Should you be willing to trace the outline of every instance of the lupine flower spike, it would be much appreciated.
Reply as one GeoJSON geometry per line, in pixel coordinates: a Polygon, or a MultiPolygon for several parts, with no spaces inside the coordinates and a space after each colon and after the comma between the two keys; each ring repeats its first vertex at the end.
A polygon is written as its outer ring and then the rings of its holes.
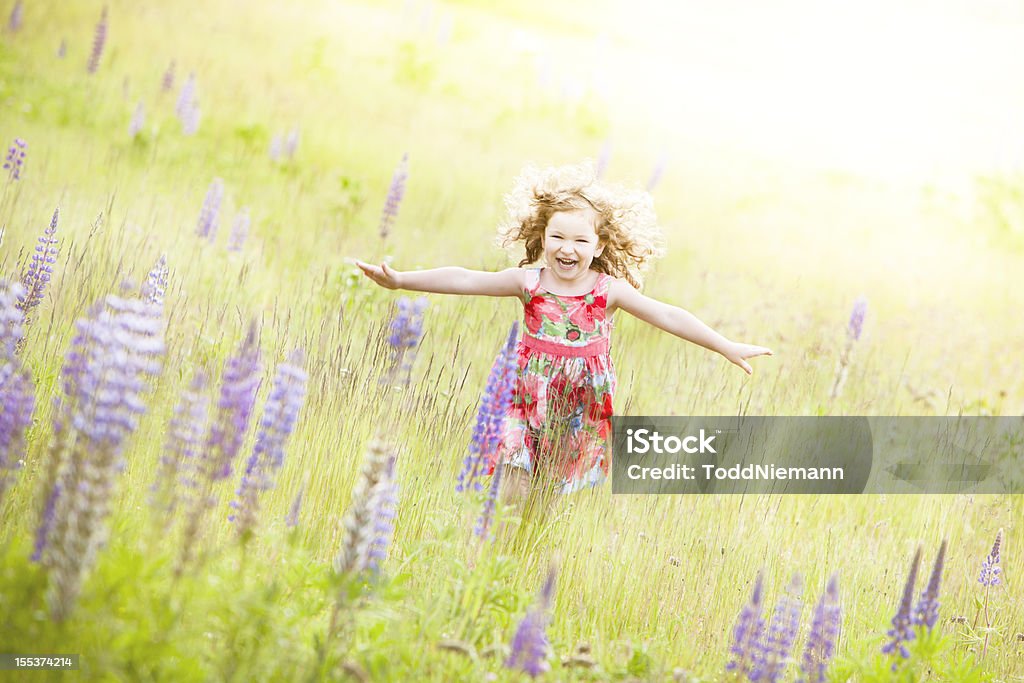
{"type": "Polygon", "coordinates": [[[400,163],[394,172],[382,214],[379,229],[380,238],[384,239],[388,237],[390,230],[393,226],[403,197],[408,176],[408,153],[404,153],[400,163]]]}
{"type": "Polygon", "coordinates": [[[461,492],[471,487],[478,491],[482,490],[482,485],[477,478],[484,473],[488,461],[495,461],[500,443],[505,416],[512,399],[512,393],[517,371],[516,343],[518,335],[518,322],[514,322],[506,342],[493,365],[480,404],[468,452],[457,482],[456,491],[461,492]]]}
{"type": "Polygon", "coordinates": [[[725,669],[743,676],[750,676],[757,666],[760,653],[760,645],[766,624],[762,615],[762,600],[763,578],[762,573],[758,573],[750,601],[742,608],[733,631],[733,638],[730,652],[732,656],[725,669]]]}
{"type": "Polygon", "coordinates": [[[421,297],[414,302],[403,296],[398,302],[398,313],[391,323],[388,344],[392,348],[391,365],[386,377],[387,382],[395,383],[401,375],[403,384],[407,386],[411,380],[411,373],[417,348],[423,335],[424,312],[428,304],[427,298],[421,297]]]}
{"type": "Polygon", "coordinates": [[[62,39],[57,52],[57,56],[59,59],[63,59],[66,57],[67,47],[67,43],[66,39],[62,39]]]}
{"type": "Polygon", "coordinates": [[[224,182],[219,178],[215,178],[209,187],[198,220],[196,234],[201,238],[207,239],[211,242],[215,239],[219,223],[219,214],[224,195],[224,182]]]}
{"type": "Polygon", "coordinates": [[[200,116],[200,111],[196,89],[196,78],[194,73],[190,73],[188,78],[182,87],[176,107],[176,114],[181,122],[183,133],[187,135],[193,135],[198,131],[200,116]]]}
{"type": "MultiPolygon", "coordinates": [[[[892,627],[886,634],[891,638],[882,648],[882,653],[906,659],[910,657],[910,653],[905,644],[915,638],[911,614],[914,590],[920,562],[921,552],[919,548],[915,554],[910,573],[909,573],[899,608],[892,621],[892,627]]],[[[895,660],[892,665],[893,672],[898,668],[899,660],[895,660]]]]}
{"type": "Polygon", "coordinates": [[[837,576],[833,575],[830,579],[825,592],[815,607],[813,619],[800,666],[802,676],[798,679],[798,683],[825,683],[828,665],[834,654],[841,623],[841,611],[839,600],[837,576]]]}
{"type": "Polygon", "coordinates": [[[218,418],[210,432],[208,450],[215,461],[211,471],[212,479],[221,480],[231,476],[233,463],[246,433],[260,382],[261,364],[255,324],[251,324],[246,338],[235,356],[228,361],[225,367],[220,398],[218,405],[218,418]]]}
{"type": "Polygon", "coordinates": [[[299,130],[297,128],[289,130],[284,146],[284,151],[286,156],[289,161],[293,160],[296,153],[299,142],[299,130]]]}
{"type": "Polygon", "coordinates": [[[172,90],[174,86],[175,76],[175,69],[176,63],[172,60],[164,74],[161,81],[161,92],[168,92],[172,90]]]}
{"type": "Polygon", "coordinates": [[[520,670],[533,678],[551,670],[547,657],[550,646],[546,633],[546,628],[550,618],[549,612],[553,601],[556,576],[556,570],[553,565],[549,570],[543,587],[536,603],[530,609],[520,623],[513,638],[510,655],[505,662],[505,667],[520,670]]]}
{"type": "Polygon", "coordinates": [[[88,73],[93,74],[97,71],[99,64],[105,45],[107,37],[108,11],[107,7],[104,7],[99,21],[96,27],[91,55],[89,60],[87,69],[88,73]]]}
{"type": "Polygon", "coordinates": [[[246,337],[237,351],[225,364],[216,411],[211,421],[201,459],[197,465],[198,484],[195,497],[190,501],[184,525],[183,540],[175,574],[179,576],[190,562],[200,534],[202,520],[207,512],[216,504],[215,485],[231,476],[234,461],[247,434],[262,371],[256,324],[251,322],[246,337]]]}
{"type": "Polygon", "coordinates": [[[276,473],[283,466],[286,444],[295,427],[299,413],[305,398],[308,375],[302,367],[303,353],[299,350],[294,350],[285,363],[279,364],[264,411],[253,450],[237,492],[238,500],[230,504],[235,511],[228,519],[235,523],[240,536],[245,539],[253,532],[257,521],[260,492],[273,488],[276,473]]]}
{"type": "MultiPolygon", "coordinates": [[[[182,87],[177,102],[175,112],[179,119],[184,121],[188,112],[192,107],[196,88],[196,78],[194,73],[190,73],[182,87]]],[[[168,69],[171,79],[168,78],[166,73],[164,79],[164,84],[173,83],[173,65],[168,69]]]]}
{"type": "Polygon", "coordinates": [[[938,621],[938,614],[939,604],[938,597],[944,563],[947,542],[944,540],[936,557],[928,584],[920,596],[914,611],[913,624],[926,626],[930,632],[938,621]]]}
{"type": "Polygon", "coordinates": [[[106,539],[105,521],[111,507],[117,475],[124,467],[122,451],[145,409],[144,396],[149,378],[158,374],[164,347],[161,308],[140,299],[110,295],[75,325],[77,329],[62,371],[63,391],[55,410],[53,449],[43,475],[46,502],[40,515],[36,551],[51,580],[47,600],[56,619],[66,618],[72,608],[85,575],[106,539]]]}
{"type": "Polygon", "coordinates": [[[8,181],[15,181],[19,180],[26,156],[27,152],[27,145],[26,141],[20,138],[15,138],[6,156],[3,168],[8,171],[8,181]]]}
{"type": "MultiPolygon", "coordinates": [[[[999,529],[993,546],[989,554],[983,562],[981,572],[978,580],[985,588],[985,595],[983,605],[986,629],[982,653],[983,658],[987,652],[987,646],[992,625],[988,607],[989,590],[1001,583],[1000,552],[1003,530],[999,529]]],[[[978,622],[976,617],[975,624],[978,622]]]]}
{"type": "Polygon", "coordinates": [[[23,337],[22,321],[23,315],[16,303],[23,290],[20,284],[0,280],[0,501],[2,501],[12,471],[17,469],[25,448],[25,432],[30,424],[35,405],[35,394],[30,374],[24,369],[14,354],[23,337]]]}
{"type": "Polygon", "coordinates": [[[138,136],[145,124],[145,113],[143,103],[139,101],[130,122],[129,129],[129,135],[132,139],[138,136]]]}
{"type": "Polygon", "coordinates": [[[835,381],[831,393],[831,398],[837,398],[840,394],[847,378],[848,370],[852,357],[855,344],[860,340],[867,311],[867,299],[862,296],[856,299],[852,309],[847,328],[847,339],[845,347],[840,357],[835,381]]]}
{"type": "Polygon", "coordinates": [[[393,532],[393,522],[396,513],[397,485],[395,481],[395,466],[398,453],[378,439],[371,444],[352,492],[350,505],[342,521],[342,538],[340,550],[334,562],[335,571],[343,575],[378,574],[385,556],[393,532]]]}
{"type": "Polygon", "coordinates": [[[27,323],[31,312],[42,301],[46,288],[52,277],[52,267],[56,262],[59,251],[57,244],[56,233],[59,217],[59,209],[55,209],[49,226],[38,239],[38,243],[31,260],[22,277],[22,281],[25,291],[24,296],[19,300],[18,307],[25,315],[27,323]]]}
{"type": "Polygon", "coordinates": [[[174,410],[174,416],[170,422],[166,447],[158,468],[157,479],[151,488],[150,503],[164,515],[165,526],[169,526],[185,494],[193,492],[198,485],[197,472],[207,424],[209,400],[206,390],[208,383],[208,374],[201,370],[196,372],[189,387],[174,410]]]}
{"type": "Polygon", "coordinates": [[[983,562],[981,572],[978,581],[984,586],[989,587],[999,585],[1000,581],[1001,568],[999,567],[1000,559],[1000,549],[1003,531],[1001,528],[997,534],[994,544],[989,554],[983,562]]]}
{"type": "Polygon", "coordinates": [[[157,305],[163,306],[167,284],[169,271],[166,258],[166,255],[161,255],[148,274],[146,280],[143,284],[139,295],[145,300],[157,305]]]}
{"type": "Polygon", "coordinates": [[[10,14],[7,28],[11,33],[15,33],[21,28],[23,17],[23,0],[17,0],[10,14]]]}
{"type": "Polygon", "coordinates": [[[770,624],[752,678],[769,683],[776,683],[781,677],[789,660],[790,651],[796,639],[802,610],[801,598],[802,584],[799,576],[794,576],[784,595],[775,606],[770,624]]]}
{"type": "Polygon", "coordinates": [[[241,252],[250,229],[250,225],[251,221],[248,207],[244,207],[236,216],[229,239],[227,250],[233,252],[241,252]]]}

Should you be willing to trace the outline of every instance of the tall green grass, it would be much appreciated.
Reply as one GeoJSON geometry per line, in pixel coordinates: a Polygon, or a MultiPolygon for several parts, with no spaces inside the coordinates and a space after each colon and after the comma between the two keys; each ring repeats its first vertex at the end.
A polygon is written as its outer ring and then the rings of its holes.
{"type": "Polygon", "coordinates": [[[795,571],[805,576],[807,608],[837,571],[844,614],[836,673],[867,678],[898,603],[912,552],[950,540],[938,631],[946,637],[931,678],[968,662],[998,681],[1020,678],[1024,612],[1015,578],[1024,567],[1015,551],[1024,505],[1019,496],[613,497],[607,487],[560,499],[547,514],[511,523],[511,533],[484,547],[470,534],[480,501],[453,494],[486,371],[520,305],[516,301],[432,297],[412,387],[393,404],[378,381],[388,365],[382,332],[397,297],[357,277],[347,258],[390,259],[401,269],[453,264],[492,269],[510,263],[492,244],[503,193],[524,162],[558,163],[596,155],[604,138],[614,133],[613,180],[645,180],[662,146],[672,152],[671,167],[655,193],[670,252],[648,277],[647,293],[695,312],[727,336],[774,348],[749,379],[719,358],[628,318],[617,321],[613,350],[620,383],[615,409],[622,414],[1019,414],[1024,408],[1024,373],[1013,350],[1024,336],[1016,275],[1022,259],[1019,240],[1002,224],[965,215],[957,195],[788,163],[690,130],[650,126],[643,108],[591,94],[573,103],[539,87],[528,56],[494,46],[513,30],[535,32],[567,52],[588,37],[515,4],[493,12],[468,3],[437,7],[455,20],[451,43],[441,46],[396,4],[247,4],[184,1],[167,5],[112,2],[108,48],[95,77],[84,70],[99,4],[26,5],[23,29],[0,42],[0,136],[30,141],[23,180],[5,185],[0,200],[0,272],[10,278],[59,204],[63,245],[51,288],[29,331],[23,359],[36,381],[38,407],[22,469],[1,506],[0,649],[11,652],[78,652],[90,678],[145,680],[288,680],[369,676],[374,680],[517,680],[484,650],[506,644],[553,560],[560,569],[552,622],[553,678],[666,680],[677,668],[705,681],[723,677],[734,621],[762,567],[771,603],[795,571]],[[170,262],[166,364],[121,476],[110,540],[70,620],[53,624],[40,601],[45,577],[27,563],[61,362],[78,316],[127,277],[139,282],[162,252],[170,262]],[[263,501],[263,528],[243,552],[226,517],[233,487],[223,487],[221,512],[202,538],[206,562],[176,583],[171,578],[178,537],[157,533],[147,503],[173,407],[196,367],[219,368],[252,319],[259,321],[266,371],[258,415],[274,365],[295,345],[305,349],[310,389],[279,483],[263,501]],[[399,450],[401,493],[394,541],[382,580],[351,606],[339,635],[325,636],[339,581],[329,568],[340,543],[339,527],[366,444],[382,430],[399,450]],[[998,528],[1006,529],[1004,585],[993,593],[988,650],[981,658],[977,574],[998,528]],[[185,138],[173,113],[176,93],[159,94],[160,78],[173,58],[179,85],[195,70],[203,118],[198,135],[185,138]],[[871,301],[865,330],[841,397],[829,399],[850,304],[862,293],[871,301]],[[382,244],[375,230],[393,167],[405,150],[411,155],[408,190],[390,239],[382,244]],[[212,247],[193,236],[203,194],[218,175],[228,188],[219,241],[212,247]],[[303,140],[293,162],[272,164],[266,155],[272,133],[300,124],[303,140]],[[227,254],[223,244],[234,212],[251,205],[254,226],[243,253],[227,254]],[[297,530],[284,529],[284,518],[306,470],[312,474],[297,530]],[[597,668],[569,670],[558,663],[585,641],[597,668]],[[143,135],[129,140],[127,123],[140,99],[148,112],[143,135]],[[478,654],[470,658],[436,646],[447,638],[465,642],[478,654]],[[69,40],[66,60],[55,57],[62,36],[69,40]]]}

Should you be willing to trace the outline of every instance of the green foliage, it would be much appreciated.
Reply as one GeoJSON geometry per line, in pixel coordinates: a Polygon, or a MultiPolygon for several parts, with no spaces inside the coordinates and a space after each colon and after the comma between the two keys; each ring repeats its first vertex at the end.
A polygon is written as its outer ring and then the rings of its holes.
{"type": "Polygon", "coordinates": [[[841,659],[830,669],[829,678],[834,681],[856,680],[865,683],[916,683],[920,681],[947,681],[959,683],[980,683],[994,679],[992,674],[984,670],[975,656],[957,652],[954,639],[943,635],[936,629],[931,630],[918,625],[915,638],[906,645],[910,655],[906,660],[882,654],[878,641],[863,641],[859,647],[865,654],[860,657],[849,657],[841,659]]]}
{"type": "Polygon", "coordinates": [[[254,152],[261,152],[267,149],[269,142],[269,133],[266,125],[259,122],[250,121],[236,126],[233,132],[234,136],[247,151],[254,152]]]}

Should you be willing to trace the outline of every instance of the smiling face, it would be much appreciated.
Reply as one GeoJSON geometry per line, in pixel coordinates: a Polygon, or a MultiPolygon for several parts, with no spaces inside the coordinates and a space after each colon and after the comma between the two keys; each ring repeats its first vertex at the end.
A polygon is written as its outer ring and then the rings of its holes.
{"type": "Polygon", "coordinates": [[[543,246],[545,263],[560,280],[575,281],[586,277],[594,258],[599,257],[605,248],[600,244],[595,226],[598,219],[597,213],[590,208],[570,211],[558,211],[551,216],[545,230],[543,246]]]}

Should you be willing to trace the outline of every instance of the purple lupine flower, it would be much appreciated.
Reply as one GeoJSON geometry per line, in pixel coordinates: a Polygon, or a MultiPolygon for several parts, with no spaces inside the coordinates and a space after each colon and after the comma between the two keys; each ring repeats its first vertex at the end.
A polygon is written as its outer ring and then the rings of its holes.
{"type": "MultiPolygon", "coordinates": [[[[921,551],[919,548],[915,554],[911,569],[904,590],[902,599],[898,610],[892,621],[892,628],[886,633],[891,639],[882,648],[883,654],[898,655],[903,659],[910,658],[910,653],[904,643],[914,639],[915,635],[913,627],[911,614],[913,597],[917,574],[920,562],[921,551]]],[[[898,660],[893,662],[892,668],[894,672],[898,667],[898,660]]]]}
{"type": "Polygon", "coordinates": [[[411,372],[415,357],[415,351],[420,342],[423,332],[424,312],[428,304],[427,298],[421,297],[414,302],[406,297],[401,297],[398,302],[398,312],[390,324],[389,329],[388,344],[392,347],[391,365],[385,379],[389,382],[393,382],[404,372],[403,384],[408,385],[411,380],[411,372]]]}
{"type": "Polygon", "coordinates": [[[339,553],[334,560],[334,570],[341,575],[352,574],[377,573],[385,556],[388,543],[393,533],[397,492],[394,476],[397,455],[395,451],[380,441],[374,441],[370,446],[351,495],[351,502],[342,522],[343,536],[339,553]]]}
{"type": "Polygon", "coordinates": [[[408,176],[408,153],[404,153],[402,158],[393,175],[380,221],[379,232],[381,238],[386,239],[395,221],[403,197],[408,176]]]}
{"type": "Polygon", "coordinates": [[[29,265],[22,276],[22,281],[25,291],[24,296],[19,299],[18,307],[25,315],[27,320],[31,311],[41,302],[52,275],[52,265],[56,263],[56,258],[59,252],[55,235],[59,218],[59,207],[54,212],[49,226],[38,239],[38,243],[29,265]]]}
{"type": "Polygon", "coordinates": [[[19,301],[24,298],[24,286],[19,283],[0,280],[0,360],[13,358],[16,350],[24,335],[24,315],[19,305],[19,301]]]}
{"type": "Polygon", "coordinates": [[[142,130],[145,123],[145,113],[143,103],[139,101],[130,121],[129,130],[129,136],[134,139],[142,130]]]}
{"type": "Polygon", "coordinates": [[[298,128],[294,128],[289,131],[284,144],[284,151],[285,155],[290,162],[293,159],[296,153],[299,142],[300,134],[298,128]]]}
{"type": "Polygon", "coordinates": [[[494,517],[497,502],[498,494],[503,476],[504,467],[499,464],[495,469],[491,484],[480,516],[477,521],[474,531],[477,536],[484,540],[488,537],[489,530],[494,517]]]}
{"type": "Polygon", "coordinates": [[[406,297],[401,297],[398,302],[398,313],[391,323],[388,342],[391,347],[397,350],[414,348],[418,345],[422,335],[423,319],[423,314],[428,304],[427,298],[421,297],[414,302],[406,297]]]}
{"type": "Polygon", "coordinates": [[[867,311],[868,304],[866,297],[862,296],[856,299],[853,306],[850,317],[847,330],[848,339],[852,341],[858,341],[861,335],[864,321],[867,311]]]}
{"type": "Polygon", "coordinates": [[[727,671],[734,671],[740,674],[749,676],[754,670],[757,665],[760,652],[759,644],[764,632],[765,624],[762,614],[762,599],[763,577],[759,571],[750,601],[742,608],[733,631],[733,639],[730,651],[733,657],[726,666],[727,671]]]}
{"type": "Polygon", "coordinates": [[[99,21],[96,26],[92,50],[87,68],[88,73],[93,74],[97,71],[102,54],[104,49],[107,36],[108,12],[107,7],[104,7],[99,21]]]}
{"type": "Polygon", "coordinates": [[[251,221],[248,207],[243,207],[236,216],[229,238],[227,250],[233,252],[241,252],[250,229],[250,225],[251,221]]]}
{"type": "Polygon", "coordinates": [[[549,620],[549,611],[553,600],[556,573],[554,567],[550,567],[537,602],[530,608],[518,627],[512,642],[510,655],[504,663],[505,668],[519,669],[533,678],[550,670],[550,665],[547,659],[550,644],[545,631],[549,620]]]}
{"type": "MultiPolygon", "coordinates": [[[[85,575],[106,540],[105,520],[110,512],[117,476],[124,466],[122,452],[129,436],[135,431],[140,416],[145,410],[144,393],[148,388],[148,379],[159,372],[164,348],[161,308],[140,299],[108,295],[102,304],[94,306],[87,317],[79,320],[62,372],[64,393],[55,410],[54,432],[56,445],[45,473],[46,491],[58,490],[50,533],[40,533],[41,560],[51,579],[47,598],[55,618],[61,620],[68,615],[76,599],[85,575]]],[[[40,532],[47,526],[45,510],[40,516],[40,532]]]]}
{"type": "Polygon", "coordinates": [[[396,459],[390,458],[383,474],[382,478],[373,489],[368,507],[373,513],[373,521],[367,555],[366,568],[370,573],[375,575],[380,573],[381,567],[387,555],[387,550],[394,533],[394,521],[397,515],[398,484],[395,480],[395,469],[396,459]]]}
{"type": "Polygon", "coordinates": [[[20,138],[15,138],[9,150],[2,168],[8,171],[8,181],[14,181],[19,180],[21,172],[26,156],[27,145],[26,141],[20,138]]]}
{"type": "Polygon", "coordinates": [[[216,237],[219,221],[219,214],[224,194],[224,184],[220,178],[215,178],[210,185],[202,206],[198,221],[196,234],[201,238],[205,238],[212,242],[216,237]]]}
{"type": "MultiPolygon", "coordinates": [[[[184,122],[189,112],[192,108],[196,97],[196,77],[194,72],[191,72],[183,85],[177,101],[175,112],[179,119],[184,122]]],[[[167,82],[165,74],[165,83],[167,82]]]]}
{"type": "Polygon", "coordinates": [[[21,28],[23,17],[23,4],[22,0],[17,0],[9,16],[8,29],[12,34],[16,32],[21,28]]]}
{"type": "Polygon", "coordinates": [[[235,523],[240,535],[244,538],[251,534],[256,524],[260,492],[274,487],[274,474],[283,466],[286,443],[294,428],[305,397],[308,375],[302,367],[303,357],[301,350],[294,350],[285,363],[279,364],[264,411],[254,448],[237,492],[238,499],[230,505],[237,511],[228,518],[235,523]]]}
{"type": "Polygon", "coordinates": [[[161,81],[161,92],[168,92],[172,90],[174,86],[176,61],[172,60],[164,74],[161,81]]]}
{"type": "Polygon", "coordinates": [[[482,473],[486,461],[493,458],[499,447],[505,417],[512,399],[512,393],[517,370],[516,342],[518,334],[518,320],[512,326],[506,342],[493,364],[479,407],[476,422],[467,454],[457,481],[456,491],[461,492],[472,486],[478,491],[482,490],[482,485],[477,479],[482,473]]]}
{"type": "Polygon", "coordinates": [[[1000,562],[1000,548],[1003,530],[999,529],[994,544],[990,553],[983,562],[982,569],[978,581],[986,587],[1000,585],[1000,580],[1001,568],[998,566],[1000,562]]]}
{"type": "Polygon", "coordinates": [[[183,134],[189,136],[194,135],[198,132],[201,116],[201,110],[198,103],[198,99],[194,99],[191,106],[187,111],[182,122],[182,130],[183,134]]]}
{"type": "Polygon", "coordinates": [[[597,179],[601,179],[607,169],[610,160],[612,149],[611,140],[606,140],[603,144],[600,151],[599,156],[595,164],[595,176],[597,179]]]}
{"type": "Polygon", "coordinates": [[[15,357],[15,353],[23,338],[23,314],[16,303],[23,290],[22,285],[0,280],[0,501],[7,487],[9,473],[19,466],[19,457],[24,451],[26,430],[30,424],[35,405],[34,387],[30,375],[15,357]]]}
{"type": "Polygon", "coordinates": [[[165,516],[165,521],[169,524],[183,497],[179,491],[179,485],[190,492],[198,487],[197,474],[208,416],[209,399],[207,393],[208,377],[206,372],[199,370],[194,375],[189,387],[184,393],[174,411],[174,416],[170,422],[165,450],[158,467],[157,478],[151,488],[150,503],[165,516]]]}
{"type": "Polygon", "coordinates": [[[802,586],[800,576],[794,576],[786,590],[785,594],[776,605],[764,641],[761,645],[755,669],[751,676],[751,680],[758,680],[774,683],[781,677],[789,660],[789,654],[797,635],[802,609],[800,597],[802,586]]]}
{"type": "Polygon", "coordinates": [[[67,49],[67,43],[66,39],[62,39],[57,52],[57,57],[60,59],[64,59],[66,55],[67,49]]]}
{"type": "Polygon", "coordinates": [[[944,564],[944,557],[947,543],[944,539],[935,560],[930,578],[926,588],[922,593],[914,610],[913,625],[925,625],[930,631],[938,620],[938,613],[939,605],[938,596],[944,564]]]}
{"type": "Polygon", "coordinates": [[[36,530],[34,537],[34,548],[33,553],[30,559],[33,562],[40,562],[54,524],[54,519],[56,504],[60,496],[60,486],[58,482],[51,490],[47,492],[45,501],[40,518],[40,522],[36,530]]]}
{"type": "Polygon", "coordinates": [[[206,450],[208,462],[205,476],[212,482],[231,477],[233,464],[247,432],[259,385],[262,370],[256,325],[251,323],[245,339],[234,356],[228,359],[225,365],[217,413],[210,429],[206,450]]]}
{"type": "Polygon", "coordinates": [[[801,676],[797,683],[825,683],[828,664],[834,654],[836,642],[841,624],[841,612],[839,600],[837,577],[833,575],[830,579],[825,592],[819,600],[815,608],[813,619],[801,663],[801,676]]]}
{"type": "Polygon", "coordinates": [[[271,140],[268,154],[271,161],[276,162],[279,160],[282,154],[283,144],[281,136],[279,134],[275,134],[271,140]]]}
{"type": "Polygon", "coordinates": [[[252,322],[246,336],[235,355],[225,363],[217,409],[213,417],[201,458],[196,464],[198,483],[186,512],[180,552],[175,569],[175,575],[180,576],[190,562],[205,514],[217,504],[216,483],[231,476],[233,464],[247,433],[253,407],[260,383],[261,367],[256,324],[252,322]]]}
{"type": "Polygon", "coordinates": [[[0,501],[8,485],[9,474],[20,467],[19,459],[25,452],[25,432],[30,425],[35,406],[35,392],[31,376],[28,371],[22,368],[20,362],[12,356],[5,359],[0,357],[0,501]]]}
{"type": "Polygon", "coordinates": [[[652,192],[661,179],[666,168],[668,160],[668,156],[666,154],[662,154],[658,159],[646,186],[646,192],[652,192]]]}
{"type": "Polygon", "coordinates": [[[145,300],[159,306],[163,306],[167,284],[169,271],[167,263],[166,255],[162,254],[148,274],[146,280],[143,284],[140,291],[140,296],[145,300]]]}

